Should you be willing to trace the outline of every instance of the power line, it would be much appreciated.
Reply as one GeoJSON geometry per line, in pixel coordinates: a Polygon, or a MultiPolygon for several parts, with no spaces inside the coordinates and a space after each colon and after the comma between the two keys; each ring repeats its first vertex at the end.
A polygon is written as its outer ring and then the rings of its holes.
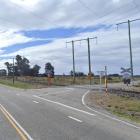
{"type": "MultiPolygon", "coordinates": [[[[101,16],[93,11],[86,3],[81,0],[78,0],[76,1],[80,2],[83,7],[93,14],[94,13],[96,14],[94,15],[98,15],[97,16],[99,15],[99,16],[97,20],[101,18],[103,18],[109,15],[110,15],[117,10],[118,12],[120,10],[125,6],[129,5],[131,2],[127,3],[124,5],[116,9],[114,9],[103,15],[101,15],[101,16]]],[[[104,22],[108,20],[109,19],[106,19],[101,22],[104,22]]],[[[137,6],[133,4],[134,6],[134,8],[133,9],[137,8],[135,7],[137,6]]],[[[125,18],[123,18],[118,19],[121,20],[125,18]]],[[[131,8],[131,10],[132,10],[132,9],[131,8]]],[[[139,13],[139,12],[138,11],[138,13],[139,13]]]]}
{"type": "Polygon", "coordinates": [[[91,12],[92,12],[93,15],[93,13],[94,12],[94,14],[98,14],[94,11],[93,10],[93,8],[92,10],[89,6],[88,7],[86,3],[81,0],[76,0],[79,1],[79,2],[84,8],[85,6],[85,10],[86,9],[91,12]]]}
{"type": "Polygon", "coordinates": [[[131,25],[130,24],[131,22],[140,21],[140,17],[139,19],[130,20],[126,21],[116,24],[117,26],[117,30],[118,28],[118,26],[124,24],[128,24],[128,30],[129,42],[130,56],[130,63],[131,73],[131,77],[133,81],[133,60],[132,47],[131,34],[131,25]]]}
{"type": "Polygon", "coordinates": [[[135,0],[131,0],[133,1],[133,3],[138,11],[139,13],[140,11],[140,5],[139,7],[135,0]]]}
{"type": "Polygon", "coordinates": [[[15,3],[13,3],[16,7],[20,7],[25,10],[29,12],[29,14],[43,21],[43,23],[46,19],[47,21],[48,22],[56,26],[58,26],[58,25],[51,21],[45,18],[45,19],[37,14],[33,12],[31,12],[33,11],[29,9],[21,6],[15,3]]]}
{"type": "Polygon", "coordinates": [[[91,78],[92,74],[91,67],[91,60],[90,47],[90,40],[96,39],[97,41],[97,37],[94,37],[90,38],[76,40],[73,40],[69,42],[66,42],[66,45],[68,43],[72,43],[72,47],[73,61],[73,83],[75,83],[75,58],[74,45],[75,42],[87,41],[88,49],[88,62],[89,68],[89,72],[88,76],[89,74],[90,86],[91,84],[91,78]]]}

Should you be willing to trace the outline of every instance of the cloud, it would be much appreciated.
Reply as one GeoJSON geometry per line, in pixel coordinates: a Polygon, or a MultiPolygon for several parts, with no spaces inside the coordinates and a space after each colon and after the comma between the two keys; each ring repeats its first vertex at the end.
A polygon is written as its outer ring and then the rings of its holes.
{"type": "Polygon", "coordinates": [[[35,29],[47,29],[59,27],[84,27],[91,26],[104,23],[110,24],[115,23],[119,21],[128,19],[128,18],[137,17],[139,16],[140,2],[139,0],[125,0],[114,3],[113,0],[107,0],[109,1],[103,0],[73,0],[69,1],[63,0],[54,0],[48,1],[50,0],[26,0],[22,1],[18,0],[1,0],[0,5],[4,5],[1,7],[0,18],[0,24],[1,28],[7,28],[28,30],[35,29]]]}
{"type": "MultiPolygon", "coordinates": [[[[1,28],[0,41],[1,57],[12,57],[18,54],[26,57],[30,59],[32,65],[37,63],[38,65],[42,66],[42,72],[44,71],[43,67],[46,62],[50,61],[55,65],[56,73],[68,73],[72,68],[72,52],[70,43],[66,48],[65,42],[70,41],[75,39],[91,37],[98,36],[98,44],[96,45],[95,41],[91,41],[91,52],[92,70],[95,72],[99,70],[103,70],[105,65],[107,65],[110,73],[120,73],[120,67],[129,67],[129,55],[128,34],[127,25],[120,26],[119,31],[116,31],[116,26],[111,25],[122,21],[126,21],[129,19],[134,19],[139,17],[140,7],[140,0],[125,0],[116,2],[112,0],[69,0],[44,0],[35,0],[37,1],[30,0],[30,5],[28,0],[25,0],[25,3],[21,2],[17,0],[1,0],[0,5],[2,5],[0,15],[0,30],[1,28]],[[26,31],[38,30],[43,31],[52,30],[52,28],[59,29],[64,28],[68,28],[79,29],[78,34],[76,34],[72,37],[66,38],[59,38],[54,39],[51,43],[43,45],[34,46],[26,48],[21,49],[15,52],[7,54],[2,54],[4,50],[7,46],[16,44],[20,43],[24,43],[37,40],[38,38],[33,37],[29,37],[19,31],[28,32],[26,31]],[[92,32],[88,30],[83,32],[83,28],[95,28],[101,25],[105,25],[107,27],[102,27],[95,31],[92,30],[92,32]]],[[[139,67],[140,39],[140,35],[139,22],[131,24],[133,54],[134,62],[134,68],[135,74],[139,74],[140,66],[139,67]]],[[[76,66],[76,70],[81,71],[88,72],[87,47],[87,42],[82,42],[80,47],[80,43],[75,43],[76,66]]]]}
{"type": "Polygon", "coordinates": [[[1,30],[0,35],[0,49],[3,48],[5,48],[12,45],[20,43],[25,43],[31,41],[33,41],[33,38],[30,38],[23,35],[19,33],[15,33],[17,32],[13,30],[1,30]]]}
{"type": "MultiPolygon", "coordinates": [[[[6,56],[10,57],[19,54],[26,57],[30,60],[32,65],[36,64],[36,63],[41,66],[42,66],[42,68],[41,72],[45,71],[44,70],[44,66],[46,62],[51,62],[55,67],[55,71],[60,74],[65,73],[69,73],[69,72],[72,68],[72,53],[71,44],[68,45],[67,48],[65,42],[81,38],[91,37],[98,36],[98,43],[97,45],[95,40],[91,40],[90,45],[91,43],[91,55],[92,69],[95,73],[99,70],[103,70],[105,65],[107,65],[109,70],[109,73],[120,73],[120,67],[130,67],[129,54],[128,33],[126,28],[120,29],[118,32],[114,26],[106,31],[105,32],[104,29],[91,33],[92,32],[80,33],[80,34],[75,36],[75,37],[64,39],[58,39],[49,44],[26,48],[10,54],[2,55],[2,57],[6,57],[6,56]]],[[[80,46],[80,43],[75,43],[75,52],[76,70],[79,71],[83,71],[87,73],[88,73],[88,63],[87,42],[83,41],[80,46]]],[[[140,46],[139,48],[140,41],[139,39],[140,37],[140,33],[139,35],[140,30],[138,27],[134,27],[132,31],[132,36],[133,41],[132,44],[133,50],[134,70],[135,74],[139,74],[139,68],[140,70],[139,61],[140,46]]]]}

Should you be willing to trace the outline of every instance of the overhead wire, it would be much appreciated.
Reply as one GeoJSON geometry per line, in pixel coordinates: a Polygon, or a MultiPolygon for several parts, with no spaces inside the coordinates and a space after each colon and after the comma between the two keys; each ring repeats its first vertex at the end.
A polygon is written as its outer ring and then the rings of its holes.
{"type": "MultiPolygon", "coordinates": [[[[98,17],[97,16],[98,19],[97,20],[105,17],[109,15],[110,15],[117,10],[117,11],[121,10],[124,6],[130,5],[129,4],[133,1],[135,0],[133,0],[130,2],[125,4],[125,5],[122,6],[116,9],[114,9],[105,14],[98,17]]],[[[100,15],[94,12],[96,11],[92,11],[92,10],[86,3],[81,0],[77,0],[83,7],[93,14],[94,13],[97,15],[95,16],[100,15]]],[[[136,7],[136,3],[135,5],[132,3],[134,6],[135,7],[130,10],[137,8],[136,7]]],[[[101,22],[104,22],[108,20],[109,19],[106,19],[101,22]]],[[[123,18],[118,19],[121,20],[125,18],[123,18]]],[[[139,13],[139,12],[138,11],[138,13],[139,13]]]]}
{"type": "Polygon", "coordinates": [[[136,8],[139,13],[140,11],[140,4],[139,7],[135,0],[132,0],[134,5],[135,5],[136,8]]]}
{"type": "MultiPolygon", "coordinates": [[[[60,26],[58,25],[57,24],[53,22],[48,19],[45,18],[45,19],[37,14],[33,12],[33,11],[28,8],[26,8],[15,3],[8,3],[11,5],[18,8],[21,8],[21,10],[25,10],[23,11],[33,16],[34,17],[38,18],[37,19],[41,20],[41,23],[47,22],[51,24],[49,25],[60,26]]],[[[0,21],[1,20],[7,23],[14,25],[21,26],[21,25],[24,26],[26,26],[22,23],[18,24],[14,22],[12,22],[10,21],[5,18],[0,17],[0,21]]]]}
{"type": "Polygon", "coordinates": [[[35,13],[31,10],[28,8],[26,8],[15,3],[11,4],[14,5],[17,7],[21,7],[21,9],[23,9],[29,13],[31,15],[39,19],[44,23],[45,20],[52,25],[59,26],[57,24],[53,22],[48,19],[45,18],[45,19],[39,15],[35,13]]]}

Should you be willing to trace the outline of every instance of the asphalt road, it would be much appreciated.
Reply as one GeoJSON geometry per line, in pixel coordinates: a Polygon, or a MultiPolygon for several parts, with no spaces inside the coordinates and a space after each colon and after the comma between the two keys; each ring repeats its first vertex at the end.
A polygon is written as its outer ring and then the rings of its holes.
{"type": "Polygon", "coordinates": [[[84,95],[89,91],[87,89],[81,88],[69,87],[51,88],[36,90],[26,90],[16,89],[0,85],[0,124],[1,122],[0,129],[0,140],[29,140],[27,139],[34,140],[140,140],[140,126],[119,119],[106,112],[96,109],[91,110],[85,106],[83,100],[84,95]]]}

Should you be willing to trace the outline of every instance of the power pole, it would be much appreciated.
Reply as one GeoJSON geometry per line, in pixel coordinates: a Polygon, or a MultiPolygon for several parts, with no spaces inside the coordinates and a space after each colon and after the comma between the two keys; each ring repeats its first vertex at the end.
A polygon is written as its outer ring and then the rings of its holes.
{"type": "Polygon", "coordinates": [[[72,41],[68,42],[65,43],[72,43],[73,53],[73,69],[74,75],[73,73],[74,77],[74,83],[75,81],[75,64],[74,51],[74,42],[76,42],[87,41],[88,47],[88,60],[89,70],[89,74],[90,86],[91,84],[92,79],[91,81],[92,74],[91,69],[91,60],[90,47],[90,40],[96,39],[97,41],[97,37],[92,37],[94,38],[89,38],[77,40],[72,41]]]}
{"type": "Polygon", "coordinates": [[[71,42],[66,42],[66,45],[68,43],[72,43],[72,49],[73,61],[73,85],[75,82],[75,54],[74,45],[74,41],[69,41],[71,42]]]}
{"type": "Polygon", "coordinates": [[[14,57],[13,59],[13,85],[15,82],[15,68],[14,61],[14,57]]]}
{"type": "Polygon", "coordinates": [[[107,70],[107,66],[105,66],[105,89],[107,95],[108,93],[108,81],[107,70]]]}
{"type": "Polygon", "coordinates": [[[102,78],[105,74],[107,72],[103,71],[97,71],[99,75],[99,79],[100,89],[99,87],[100,91],[101,93],[102,91],[102,78]]]}
{"type": "Polygon", "coordinates": [[[91,80],[92,82],[91,77],[91,72],[92,74],[91,69],[91,63],[90,50],[90,39],[89,38],[87,39],[88,45],[88,57],[89,69],[89,74],[90,84],[91,86],[91,80]]]}
{"type": "Polygon", "coordinates": [[[129,43],[130,57],[130,64],[131,72],[131,76],[132,82],[134,80],[134,76],[133,65],[133,58],[132,47],[131,34],[131,22],[137,21],[140,20],[140,19],[136,19],[132,20],[129,20],[125,22],[122,22],[117,24],[116,23],[117,27],[118,30],[118,26],[122,24],[128,24],[128,29],[129,43]]]}
{"type": "Polygon", "coordinates": [[[75,83],[75,56],[74,45],[74,41],[72,41],[72,47],[73,59],[73,83],[75,83]]]}

